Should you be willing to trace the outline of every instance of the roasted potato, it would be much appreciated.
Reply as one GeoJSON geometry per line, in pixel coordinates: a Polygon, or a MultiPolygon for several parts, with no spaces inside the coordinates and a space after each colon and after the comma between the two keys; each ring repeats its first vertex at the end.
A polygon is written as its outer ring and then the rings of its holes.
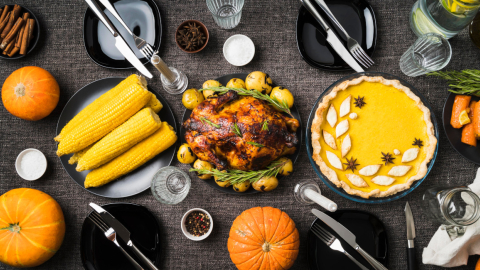
{"type": "Polygon", "coordinates": [[[189,89],[184,92],[182,98],[182,102],[185,107],[190,110],[192,110],[199,104],[204,101],[204,97],[202,93],[200,93],[197,89],[193,88],[191,89],[189,89]]]}
{"type": "Polygon", "coordinates": [[[181,145],[177,153],[177,158],[181,163],[188,164],[192,163],[196,160],[196,156],[193,152],[189,145],[186,143],[185,143],[181,145]]]}
{"type": "Polygon", "coordinates": [[[254,71],[248,75],[245,82],[246,88],[248,90],[256,90],[264,94],[269,94],[272,90],[272,80],[269,76],[269,75],[263,72],[259,71],[254,71]]]}
{"type": "Polygon", "coordinates": [[[234,191],[239,192],[244,192],[248,190],[251,185],[249,180],[245,181],[241,183],[234,184],[233,187],[234,191]]]}
{"type": "MultiPolygon", "coordinates": [[[[212,170],[213,169],[213,165],[211,163],[197,159],[194,164],[193,167],[196,169],[212,170]]],[[[212,174],[198,174],[198,177],[201,179],[206,180],[211,178],[212,176],[212,174]]]]}
{"type": "Polygon", "coordinates": [[[291,174],[293,170],[293,165],[292,160],[288,159],[290,158],[283,157],[278,160],[278,161],[284,163],[284,164],[281,168],[279,172],[279,174],[284,175],[282,176],[287,176],[291,174]]]}
{"type": "MultiPolygon", "coordinates": [[[[215,80],[208,80],[203,83],[202,88],[217,87],[218,87],[222,86],[220,82],[215,80]]],[[[214,95],[215,92],[212,90],[206,90],[202,91],[203,94],[205,98],[205,99],[209,97],[210,96],[214,95]]]]}
{"type": "Polygon", "coordinates": [[[265,192],[270,191],[274,189],[278,186],[278,179],[275,177],[273,176],[269,176],[271,177],[263,177],[261,178],[257,181],[252,184],[252,187],[256,190],[261,192],[265,192]]]}
{"type": "MultiPolygon", "coordinates": [[[[221,187],[227,187],[231,186],[231,183],[228,181],[219,181],[219,178],[216,176],[214,176],[215,181],[217,184],[218,185],[221,187]]],[[[226,171],[221,171],[224,172],[226,171]]]]}
{"type": "Polygon", "coordinates": [[[290,91],[287,89],[280,86],[276,86],[278,87],[273,88],[271,93],[270,96],[273,99],[277,98],[276,99],[281,102],[285,102],[288,106],[290,108],[293,106],[294,102],[294,98],[290,91]]]}
{"type": "Polygon", "coordinates": [[[246,88],[245,83],[242,79],[237,78],[233,78],[227,83],[226,87],[237,88],[241,88],[245,89],[246,88]]]}

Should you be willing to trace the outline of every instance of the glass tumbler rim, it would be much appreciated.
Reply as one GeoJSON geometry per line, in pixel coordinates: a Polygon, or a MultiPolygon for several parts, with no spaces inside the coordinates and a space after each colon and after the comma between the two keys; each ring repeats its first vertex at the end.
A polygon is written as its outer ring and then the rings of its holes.
{"type": "Polygon", "coordinates": [[[473,224],[479,220],[480,218],[480,208],[479,210],[478,206],[473,215],[475,215],[473,217],[468,220],[460,222],[455,221],[450,215],[448,212],[448,203],[453,196],[455,194],[459,192],[467,192],[473,199],[477,205],[480,205],[480,199],[478,195],[473,192],[470,188],[466,187],[459,187],[457,188],[451,189],[451,190],[447,192],[440,202],[440,210],[445,219],[453,225],[462,226],[468,226],[473,224]]]}
{"type": "MultiPolygon", "coordinates": [[[[222,18],[229,18],[233,17],[237,15],[242,11],[244,4],[244,0],[236,0],[235,2],[239,3],[237,7],[236,5],[237,11],[233,14],[222,18]]],[[[216,11],[211,3],[219,0],[206,0],[207,7],[212,14],[212,15],[217,16],[216,14],[217,10],[216,11]]]]}
{"type": "Polygon", "coordinates": [[[432,37],[430,36],[436,37],[440,39],[442,43],[442,46],[447,47],[447,51],[448,55],[445,60],[440,67],[439,67],[435,69],[429,69],[424,67],[420,65],[419,68],[428,72],[432,72],[440,70],[447,66],[451,59],[452,55],[452,50],[451,46],[449,42],[444,36],[437,33],[430,32],[422,35],[419,37],[417,39],[411,46],[414,50],[411,50],[411,57],[414,57],[415,51],[415,47],[426,37],[432,37]]]}

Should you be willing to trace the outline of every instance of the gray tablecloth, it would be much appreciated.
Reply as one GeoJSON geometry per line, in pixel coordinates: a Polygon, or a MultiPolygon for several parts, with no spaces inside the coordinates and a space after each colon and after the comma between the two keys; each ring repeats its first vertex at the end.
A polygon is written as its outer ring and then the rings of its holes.
{"type": "MultiPolygon", "coordinates": [[[[40,20],[42,35],[36,51],[22,60],[12,61],[0,61],[0,81],[4,81],[10,73],[21,67],[30,65],[39,66],[51,72],[61,87],[61,97],[58,106],[50,116],[37,122],[28,122],[12,116],[1,105],[0,112],[0,194],[15,188],[26,187],[39,189],[53,196],[61,205],[66,218],[67,230],[63,245],[55,256],[37,269],[82,269],[79,246],[81,226],[89,210],[87,203],[94,202],[100,204],[118,202],[130,202],[144,205],[155,214],[162,226],[162,269],[234,269],[227,250],[228,232],[235,217],[245,210],[255,206],[273,206],[281,209],[291,216],[299,230],[301,239],[300,253],[293,269],[304,269],[308,267],[306,252],[307,232],[313,218],[307,206],[299,205],[293,198],[293,187],[299,181],[314,179],[321,185],[322,193],[338,203],[340,209],[361,209],[375,214],[383,221],[388,231],[390,269],[406,269],[404,204],[409,200],[414,216],[417,235],[416,241],[419,269],[439,269],[439,267],[421,265],[421,253],[438,227],[426,216],[421,204],[421,197],[425,190],[434,185],[460,185],[472,183],[477,166],[463,158],[451,147],[444,133],[441,123],[442,108],[447,94],[446,83],[436,78],[407,78],[401,72],[398,64],[400,56],[416,38],[408,26],[408,16],[414,1],[370,0],[378,21],[378,43],[374,58],[376,65],[371,70],[395,74],[407,80],[426,96],[440,125],[440,148],[433,170],[423,184],[406,197],[388,204],[367,205],[347,200],[327,188],[311,168],[304,144],[292,176],[282,179],[280,186],[274,192],[244,196],[235,196],[222,193],[210,187],[192,175],[192,187],[188,196],[182,203],[173,206],[163,205],[156,201],[149,191],[126,199],[107,199],[93,195],[81,188],[67,175],[55,154],[56,146],[52,139],[55,135],[57,120],[65,104],[74,93],[86,84],[99,79],[116,76],[127,76],[135,70],[113,70],[99,67],[87,56],[83,42],[83,17],[87,6],[82,0],[48,0],[36,1],[18,0],[17,3],[30,8],[40,20]],[[206,241],[194,242],[189,240],[181,233],[180,220],[185,211],[195,207],[205,208],[213,215],[215,226],[212,234],[206,241]],[[30,147],[37,148],[46,154],[50,169],[41,180],[30,182],[21,179],[15,171],[14,162],[19,152],[30,147]]],[[[233,30],[225,31],[216,26],[203,0],[156,0],[161,9],[164,31],[160,56],[168,63],[184,71],[188,76],[191,87],[200,87],[203,81],[226,74],[259,70],[268,72],[276,83],[291,89],[304,124],[316,99],[329,85],[350,72],[330,72],[317,70],[306,64],[298,53],[295,34],[299,2],[295,0],[273,1],[246,0],[240,25],[233,30]],[[196,54],[186,54],[177,47],[174,40],[175,28],[186,19],[197,19],[205,23],[210,32],[210,40],[205,50],[196,54]],[[249,35],[257,47],[253,62],[244,67],[235,67],[227,63],[222,54],[223,43],[230,36],[239,33],[249,35]]],[[[480,51],[470,40],[466,29],[460,35],[450,40],[453,50],[453,57],[448,69],[479,68],[480,51]]],[[[181,121],[184,110],[180,96],[169,95],[162,90],[158,77],[148,83],[162,93],[174,110],[177,121],[181,121]]],[[[472,269],[479,256],[472,256],[468,265],[456,269],[472,269]]],[[[1,264],[0,269],[11,269],[1,264]]],[[[187,170],[189,166],[181,165],[182,169],[187,170]]],[[[153,67],[149,66],[150,70],[157,75],[153,67]]],[[[172,165],[180,165],[176,160],[172,165]]]]}

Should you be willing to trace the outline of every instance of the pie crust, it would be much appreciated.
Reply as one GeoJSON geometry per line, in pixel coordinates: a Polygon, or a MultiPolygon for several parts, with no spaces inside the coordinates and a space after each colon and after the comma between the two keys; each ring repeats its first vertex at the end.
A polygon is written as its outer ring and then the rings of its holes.
{"type": "Polygon", "coordinates": [[[316,111],[311,128],[312,136],[313,158],[324,175],[333,183],[338,187],[342,187],[348,194],[359,196],[366,199],[373,197],[387,197],[407,189],[416,181],[422,179],[427,174],[428,168],[427,166],[433,157],[437,143],[437,139],[434,134],[434,126],[431,120],[431,115],[430,111],[422,102],[419,97],[414,94],[409,88],[403,85],[397,80],[388,80],[380,76],[373,77],[363,76],[355,79],[343,82],[334,88],[330,93],[326,95],[320,103],[316,111]],[[424,159],[420,164],[416,174],[407,179],[406,183],[397,184],[393,183],[393,185],[384,191],[377,189],[367,192],[353,188],[339,178],[336,172],[325,163],[320,154],[322,147],[320,143],[321,135],[321,126],[326,117],[326,111],[330,106],[330,102],[336,97],[339,92],[344,90],[351,86],[359,84],[363,82],[380,83],[388,86],[392,86],[397,89],[404,92],[408,97],[414,101],[417,106],[423,113],[423,119],[426,124],[426,131],[428,139],[424,147],[424,150],[426,155],[424,159]]]}

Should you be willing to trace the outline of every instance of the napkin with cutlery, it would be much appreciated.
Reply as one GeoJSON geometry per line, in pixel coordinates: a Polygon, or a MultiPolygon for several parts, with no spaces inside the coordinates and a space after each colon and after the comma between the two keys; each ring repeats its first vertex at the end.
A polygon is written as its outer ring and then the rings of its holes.
{"type": "MultiPolygon", "coordinates": [[[[444,225],[440,226],[428,245],[424,250],[422,255],[424,264],[430,264],[445,267],[454,267],[467,264],[468,258],[471,255],[480,254],[480,220],[467,228],[465,234],[456,238],[452,239],[451,238],[445,229],[444,225]]],[[[480,168],[478,169],[474,182],[469,187],[473,192],[480,196],[480,168]]]]}

